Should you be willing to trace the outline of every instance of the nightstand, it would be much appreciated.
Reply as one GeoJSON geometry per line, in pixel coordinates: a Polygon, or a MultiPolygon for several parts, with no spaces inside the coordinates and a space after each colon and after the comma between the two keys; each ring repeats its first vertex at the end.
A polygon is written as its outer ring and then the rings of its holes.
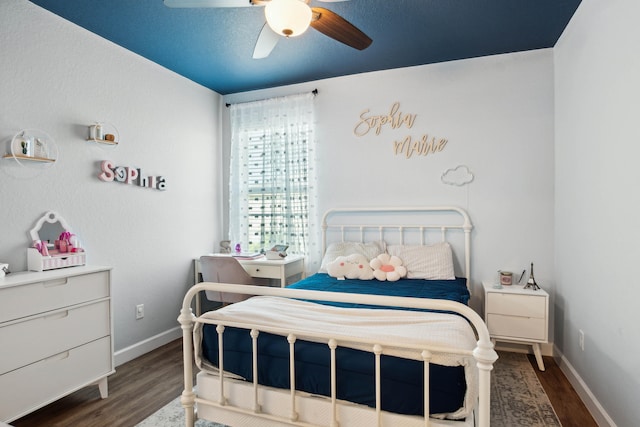
{"type": "Polygon", "coordinates": [[[494,288],[495,281],[483,281],[485,297],[485,319],[493,344],[497,341],[524,343],[532,346],[538,366],[541,371],[545,370],[541,352],[540,343],[548,343],[549,296],[547,292],[541,289],[537,290],[524,289],[522,285],[504,286],[500,288],[494,288]]]}

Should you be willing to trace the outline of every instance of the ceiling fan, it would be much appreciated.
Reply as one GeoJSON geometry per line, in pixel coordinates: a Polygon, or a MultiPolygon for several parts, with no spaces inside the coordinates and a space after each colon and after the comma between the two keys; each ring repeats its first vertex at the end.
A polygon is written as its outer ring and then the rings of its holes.
{"type": "MultiPolygon", "coordinates": [[[[239,7],[253,7],[264,6],[266,22],[259,34],[253,53],[253,59],[266,58],[274,48],[281,37],[294,37],[304,33],[309,26],[331,38],[356,49],[364,50],[373,42],[368,36],[352,24],[337,14],[325,8],[308,6],[309,0],[164,0],[165,6],[173,8],[216,8],[239,7]]],[[[334,2],[346,0],[318,0],[325,2],[334,2]]]]}

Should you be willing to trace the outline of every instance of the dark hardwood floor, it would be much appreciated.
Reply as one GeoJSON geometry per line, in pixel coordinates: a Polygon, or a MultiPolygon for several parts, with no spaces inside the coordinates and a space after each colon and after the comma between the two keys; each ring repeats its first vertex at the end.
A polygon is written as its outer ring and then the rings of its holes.
{"type": "Polygon", "coordinates": [[[538,371],[534,355],[528,355],[529,360],[533,367],[563,427],[597,427],[597,424],[576,392],[552,357],[543,356],[545,367],[545,371],[538,371]]]}
{"type": "MultiPolygon", "coordinates": [[[[182,366],[182,340],[176,340],[149,353],[118,367],[115,374],[109,378],[109,398],[100,400],[97,386],[86,387],[37,411],[11,423],[15,427],[128,427],[134,426],[179,395],[183,389],[182,366]]],[[[539,372],[533,356],[528,356],[561,422],[564,427],[596,427],[597,425],[551,356],[543,358],[547,371],[539,372]]]]}

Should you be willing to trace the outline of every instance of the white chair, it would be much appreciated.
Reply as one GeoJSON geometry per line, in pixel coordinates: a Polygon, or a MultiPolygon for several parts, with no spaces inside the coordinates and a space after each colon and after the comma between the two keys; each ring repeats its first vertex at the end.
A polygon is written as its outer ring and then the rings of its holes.
{"type": "MultiPolygon", "coordinates": [[[[269,286],[270,282],[269,279],[261,278],[255,278],[249,275],[236,259],[230,256],[215,256],[205,255],[200,258],[200,269],[202,276],[204,282],[225,283],[243,285],[252,285],[269,286]]],[[[212,291],[205,291],[206,299],[212,301],[218,301],[224,304],[238,302],[250,298],[252,295],[246,295],[229,293],[212,291]]]]}

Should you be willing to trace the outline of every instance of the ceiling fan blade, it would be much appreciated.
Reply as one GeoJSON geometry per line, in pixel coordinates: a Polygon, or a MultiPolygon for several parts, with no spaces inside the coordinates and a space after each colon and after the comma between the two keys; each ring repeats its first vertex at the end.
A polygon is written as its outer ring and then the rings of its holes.
{"type": "Polygon", "coordinates": [[[260,59],[265,58],[269,55],[276,45],[281,37],[280,35],[273,31],[267,23],[265,23],[259,35],[254,49],[253,56],[254,59],[260,59]]]}
{"type": "Polygon", "coordinates": [[[251,7],[257,5],[250,0],[164,0],[165,6],[173,8],[217,8],[240,7],[251,7]]]}
{"type": "Polygon", "coordinates": [[[332,38],[349,46],[359,50],[364,50],[372,43],[371,39],[359,29],[339,15],[327,9],[324,8],[312,7],[313,17],[310,25],[314,28],[327,36],[332,38]]]}

